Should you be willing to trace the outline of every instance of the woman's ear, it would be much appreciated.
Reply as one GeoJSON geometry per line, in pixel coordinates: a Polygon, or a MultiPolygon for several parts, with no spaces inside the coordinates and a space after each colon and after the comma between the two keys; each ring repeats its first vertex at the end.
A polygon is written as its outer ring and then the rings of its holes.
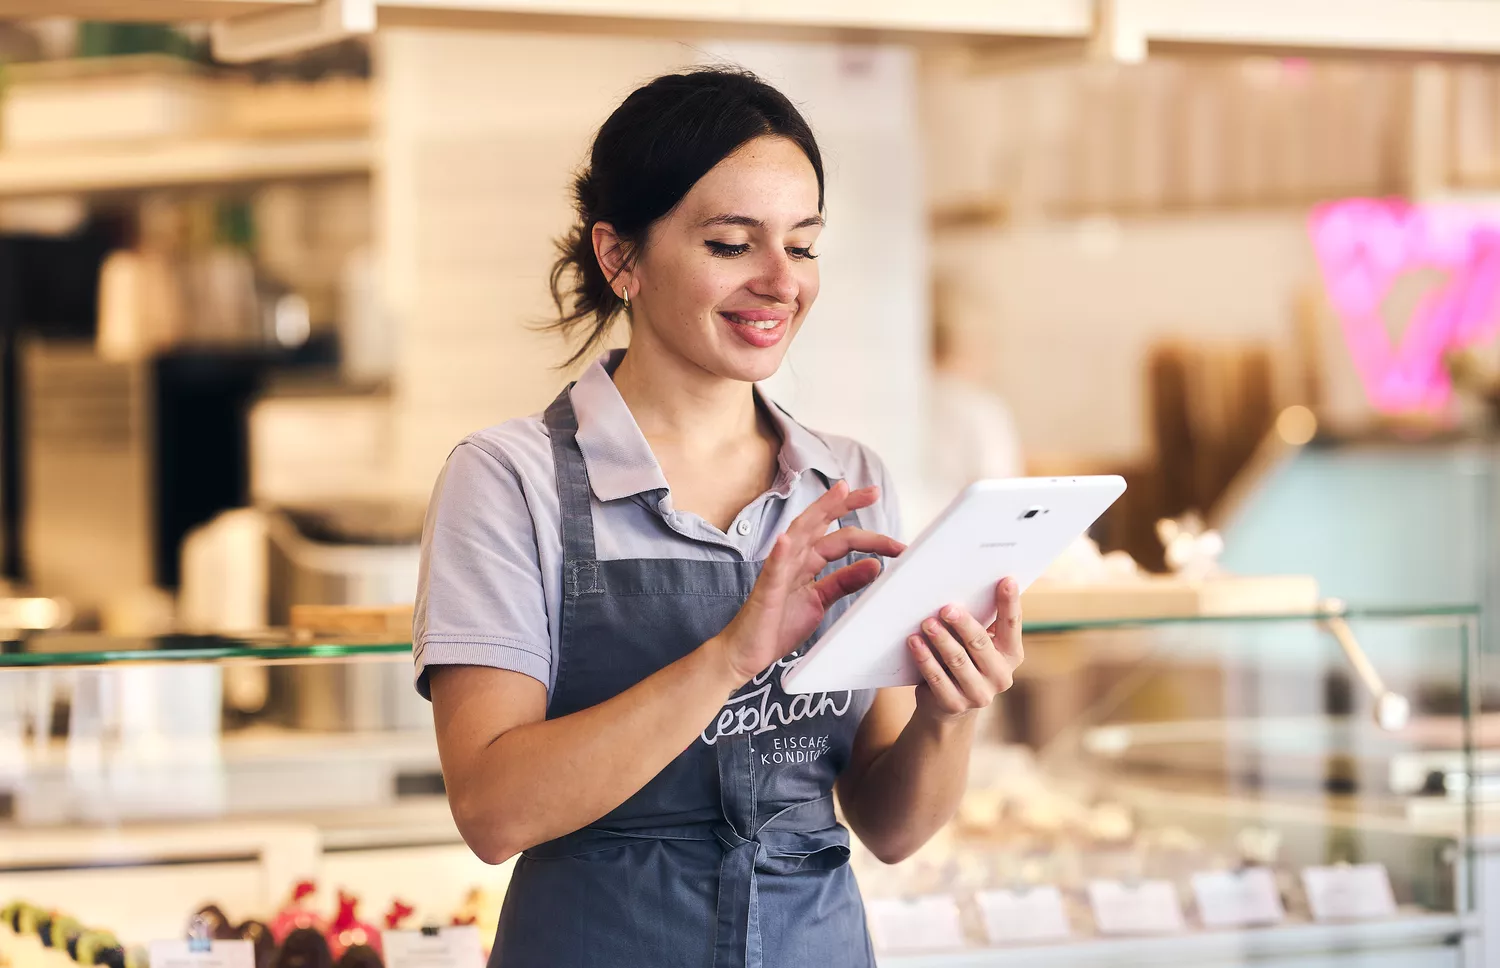
{"type": "Polygon", "coordinates": [[[606,279],[617,296],[632,290],[633,281],[629,266],[629,243],[620,237],[610,223],[601,221],[594,224],[590,235],[595,256],[606,279]]]}

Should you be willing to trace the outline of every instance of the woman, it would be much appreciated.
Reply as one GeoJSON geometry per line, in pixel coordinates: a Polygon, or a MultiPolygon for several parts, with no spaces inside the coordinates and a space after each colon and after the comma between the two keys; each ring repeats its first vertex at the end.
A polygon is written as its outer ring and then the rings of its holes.
{"type": "Polygon", "coordinates": [[[629,350],[606,354],[540,414],[471,435],[450,455],[429,509],[414,637],[419,686],[432,700],[450,805],[460,831],[480,859],[497,864],[519,852],[491,961],[502,968],[872,965],[861,900],[848,867],[848,831],[834,819],[834,788],[850,827],[885,862],[908,857],[952,815],[964,786],[975,712],[1008,686],[1022,653],[1017,598],[1006,582],[997,591],[1000,619],[988,630],[959,608],[946,608],[908,642],[927,680],[921,688],[791,697],[780,689],[780,674],[902,545],[882,463],[855,441],[809,432],[754,388],[775,372],[819,292],[815,247],[823,219],[823,165],[810,128],[784,96],[746,72],[711,70],[662,77],[632,93],[601,127],[575,190],[579,219],[551,279],[564,333],[588,330],[576,359],[596,348],[619,313],[630,322],[629,350]]]}

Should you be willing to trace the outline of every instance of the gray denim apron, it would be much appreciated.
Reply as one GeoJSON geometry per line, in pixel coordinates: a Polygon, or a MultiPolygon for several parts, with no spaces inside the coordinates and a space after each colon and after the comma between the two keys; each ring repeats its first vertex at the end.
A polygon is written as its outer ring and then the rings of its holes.
{"type": "MultiPolygon", "coordinates": [[[[848,832],[835,820],[831,788],[848,761],[856,731],[873,698],[872,691],[789,696],[780,687],[781,673],[802,649],[743,686],[696,740],[638,792],[593,825],[524,852],[516,864],[503,909],[489,968],[868,968],[874,964],[860,897],[849,867],[848,832]]],[[[692,651],[725,627],[749,595],[761,562],[666,559],[598,560],[595,551],[589,487],[568,388],[546,411],[561,504],[564,582],[559,665],[547,717],[560,717],[602,703],[692,651]]],[[[633,736],[615,737],[619,757],[632,756],[633,736]]],[[[825,621],[819,633],[849,604],[846,598],[825,621]]]]}

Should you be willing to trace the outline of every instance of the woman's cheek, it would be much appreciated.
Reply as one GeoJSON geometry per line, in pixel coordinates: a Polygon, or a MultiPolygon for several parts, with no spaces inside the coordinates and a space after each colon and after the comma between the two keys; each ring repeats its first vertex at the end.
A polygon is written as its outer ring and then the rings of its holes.
{"type": "Polygon", "coordinates": [[[799,301],[801,310],[804,314],[816,299],[820,289],[820,278],[818,269],[815,264],[808,267],[805,277],[799,280],[799,301]]]}

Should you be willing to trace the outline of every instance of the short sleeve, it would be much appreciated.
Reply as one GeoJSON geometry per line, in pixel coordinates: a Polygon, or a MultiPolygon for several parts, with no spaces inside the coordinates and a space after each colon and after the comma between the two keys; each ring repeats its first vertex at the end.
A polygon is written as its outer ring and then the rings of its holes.
{"type": "Polygon", "coordinates": [[[550,681],[552,654],[545,592],[539,564],[537,535],[518,474],[508,460],[469,440],[452,451],[436,483],[424,524],[413,630],[413,642],[417,691],[430,700],[426,670],[435,665],[475,665],[509,670],[531,676],[545,685],[550,681]]]}
{"type": "Polygon", "coordinates": [[[871,454],[878,471],[877,482],[880,488],[880,498],[878,503],[883,519],[878,529],[881,533],[903,540],[903,524],[900,503],[895,481],[883,461],[871,454]]]}

